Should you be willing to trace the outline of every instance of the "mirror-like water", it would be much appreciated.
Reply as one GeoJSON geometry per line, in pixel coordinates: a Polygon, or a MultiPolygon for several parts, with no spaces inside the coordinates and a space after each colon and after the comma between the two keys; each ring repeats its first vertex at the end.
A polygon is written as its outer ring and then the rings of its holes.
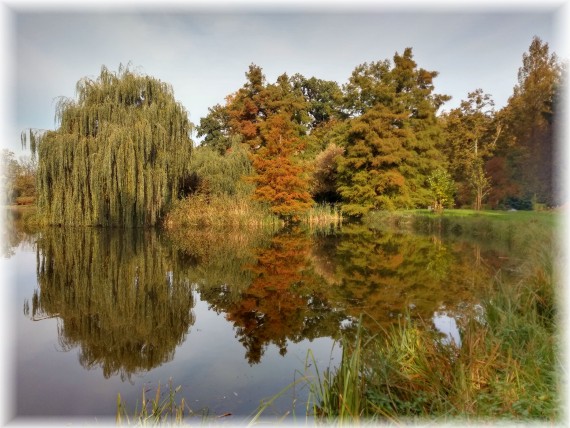
{"type": "MultiPolygon", "coordinates": [[[[448,242],[437,237],[373,230],[361,225],[347,225],[335,234],[313,235],[295,229],[275,234],[193,231],[172,239],[157,231],[106,229],[48,229],[31,235],[8,221],[1,267],[14,295],[15,356],[14,379],[16,416],[114,416],[118,392],[131,409],[140,404],[142,389],[153,390],[159,382],[164,385],[171,377],[194,412],[206,408],[211,416],[231,413],[237,422],[254,413],[261,400],[269,398],[296,379],[303,368],[310,348],[321,369],[335,365],[341,357],[337,341],[343,333],[349,334],[362,314],[364,326],[375,332],[392,325],[404,314],[428,320],[442,335],[442,340],[460,342],[459,330],[463,322],[477,311],[479,299],[491,276],[507,260],[506,255],[470,242],[448,242]]],[[[297,396],[299,414],[303,414],[303,401],[308,389],[300,387],[280,398],[266,414],[284,414],[297,396]]]]}

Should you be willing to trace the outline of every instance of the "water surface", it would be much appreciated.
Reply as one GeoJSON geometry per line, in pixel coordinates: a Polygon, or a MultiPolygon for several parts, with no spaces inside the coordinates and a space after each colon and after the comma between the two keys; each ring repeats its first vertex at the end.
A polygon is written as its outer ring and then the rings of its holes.
{"type": "MultiPolygon", "coordinates": [[[[140,401],[143,388],[153,395],[158,383],[182,385],[180,393],[195,412],[205,409],[212,416],[233,414],[223,419],[238,424],[254,412],[262,400],[270,398],[301,375],[310,348],[320,369],[335,365],[340,360],[339,340],[343,334],[350,335],[361,315],[366,328],[379,333],[407,315],[424,320],[441,333],[442,340],[460,342],[460,326],[480,309],[479,302],[490,277],[509,260],[508,255],[480,244],[446,240],[441,237],[369,229],[361,225],[347,225],[332,234],[313,234],[297,229],[274,234],[200,231],[189,231],[183,236],[169,237],[159,231],[86,228],[53,228],[30,234],[17,228],[17,222],[8,221],[3,250],[2,267],[13,297],[15,417],[103,417],[115,415],[117,393],[132,410],[140,401]]],[[[307,388],[300,385],[282,396],[267,412],[267,416],[286,414],[296,398],[298,415],[302,415],[307,388]]]]}

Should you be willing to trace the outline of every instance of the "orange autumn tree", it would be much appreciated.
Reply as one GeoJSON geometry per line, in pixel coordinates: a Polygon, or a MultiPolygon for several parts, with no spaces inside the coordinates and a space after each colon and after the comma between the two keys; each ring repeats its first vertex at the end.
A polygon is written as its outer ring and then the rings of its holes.
{"type": "Polygon", "coordinates": [[[290,78],[285,74],[278,77],[275,84],[266,84],[261,68],[252,64],[246,74],[247,81],[245,85],[227,99],[226,108],[230,133],[241,136],[243,142],[249,146],[255,174],[251,179],[257,186],[253,196],[257,200],[268,203],[273,213],[287,220],[296,221],[302,213],[310,208],[313,202],[309,190],[308,176],[304,172],[297,158],[304,146],[304,139],[310,118],[307,112],[308,105],[300,89],[294,87],[290,78]]]}
{"type": "Polygon", "coordinates": [[[256,174],[252,179],[257,185],[254,195],[255,199],[268,202],[271,206],[273,213],[281,217],[296,220],[301,213],[309,209],[313,203],[309,190],[309,184],[307,178],[303,176],[303,170],[294,158],[295,151],[300,149],[301,141],[295,134],[290,121],[284,113],[270,116],[261,127],[261,134],[265,144],[251,156],[256,174]]]}

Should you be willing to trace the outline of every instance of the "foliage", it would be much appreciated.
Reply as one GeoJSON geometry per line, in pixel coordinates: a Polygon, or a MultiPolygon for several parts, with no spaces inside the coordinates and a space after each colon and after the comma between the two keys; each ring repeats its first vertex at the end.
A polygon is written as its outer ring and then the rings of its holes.
{"type": "Polygon", "coordinates": [[[252,179],[256,184],[254,199],[270,204],[272,212],[281,217],[297,221],[300,214],[307,211],[312,205],[312,201],[307,178],[302,174],[303,170],[293,158],[294,152],[298,148],[299,141],[291,129],[291,123],[285,115],[280,114],[269,117],[262,133],[265,144],[252,157],[256,174],[252,179]]]}
{"type": "Polygon", "coordinates": [[[555,131],[560,121],[561,97],[563,90],[563,66],[555,54],[550,52],[548,44],[535,36],[526,52],[522,55],[522,64],[518,72],[518,80],[506,107],[501,110],[500,115],[505,129],[497,143],[497,155],[503,160],[497,165],[493,165],[493,180],[501,182],[502,188],[493,189],[489,197],[498,204],[510,197],[525,199],[535,198],[537,202],[551,206],[561,204],[559,191],[562,185],[555,173],[564,167],[560,162],[563,157],[557,155],[555,141],[555,131]]]}
{"type": "Polygon", "coordinates": [[[455,185],[449,173],[445,170],[440,168],[432,173],[427,180],[430,189],[433,195],[434,202],[433,207],[436,213],[442,213],[445,206],[446,207],[453,206],[453,198],[455,190],[455,185]]]}
{"type": "MultiPolygon", "coordinates": [[[[191,410],[183,397],[178,404],[176,401],[176,397],[182,386],[174,388],[171,378],[168,384],[168,393],[164,398],[160,383],[157,386],[154,398],[147,398],[146,386],[143,387],[141,402],[141,409],[136,408],[131,416],[119,393],[117,397],[116,425],[121,426],[125,423],[130,426],[133,422],[138,426],[155,426],[165,424],[180,426],[184,425],[184,418],[188,417],[199,416],[191,410]]],[[[205,420],[205,414],[201,413],[203,423],[205,420]]]]}
{"type": "Polygon", "coordinates": [[[142,76],[121,66],[116,74],[103,67],[97,80],[85,78],[77,83],[77,100],[61,98],[57,106],[56,115],[59,125],[58,130],[45,132],[36,144],[38,155],[38,210],[51,224],[147,226],[156,224],[166,209],[178,196],[180,183],[189,173],[192,142],[189,135],[192,127],[184,108],[175,101],[172,87],[149,76],[142,76]]]}
{"type": "Polygon", "coordinates": [[[331,143],[314,158],[314,167],[310,183],[311,193],[314,199],[329,202],[338,202],[339,198],[337,189],[338,163],[339,157],[344,154],[344,149],[333,143],[331,143]]]}
{"type": "Polygon", "coordinates": [[[3,148],[0,169],[2,172],[2,179],[1,184],[3,192],[3,203],[10,204],[27,205],[35,202],[36,188],[36,180],[37,162],[35,158],[22,158],[16,160],[14,153],[3,148]]]}
{"type": "Polygon", "coordinates": [[[446,141],[445,151],[453,178],[459,185],[458,203],[462,205],[474,200],[472,205],[476,210],[480,210],[484,199],[491,189],[491,183],[485,168],[485,161],[490,159],[494,155],[497,140],[501,133],[503,126],[495,116],[493,100],[489,94],[484,93],[482,89],[478,89],[468,94],[468,99],[461,102],[460,107],[452,110],[443,117],[444,125],[444,133],[446,141]]]}
{"type": "Polygon", "coordinates": [[[333,81],[327,81],[313,77],[307,78],[299,74],[295,74],[291,79],[294,90],[300,90],[308,104],[307,108],[307,112],[310,118],[310,122],[308,126],[309,130],[313,130],[335,119],[344,119],[346,115],[343,112],[343,94],[338,84],[333,81]]]}
{"type": "Polygon", "coordinates": [[[339,161],[340,183],[339,191],[346,202],[345,210],[349,215],[361,216],[372,209],[383,209],[408,208],[429,203],[430,196],[425,182],[428,174],[435,169],[441,158],[439,151],[440,133],[435,113],[439,107],[449,97],[433,94],[433,80],[438,74],[418,67],[413,58],[411,49],[407,48],[402,55],[395,53],[393,67],[389,60],[357,66],[345,87],[346,107],[352,117],[345,146],[345,157],[339,161]]]}
{"type": "Polygon", "coordinates": [[[243,196],[233,196],[223,193],[210,195],[202,194],[192,195],[175,203],[164,219],[163,223],[166,229],[172,231],[190,228],[234,229],[276,229],[282,226],[282,221],[272,214],[268,208],[243,196]]]}
{"type": "Polygon", "coordinates": [[[208,109],[208,115],[205,117],[200,119],[200,124],[197,128],[197,137],[205,137],[201,144],[202,146],[211,148],[223,155],[231,146],[232,142],[229,131],[229,116],[227,108],[218,104],[208,109]]]}
{"type": "Polygon", "coordinates": [[[406,178],[401,171],[414,154],[407,143],[414,138],[409,129],[403,126],[402,121],[404,116],[391,113],[384,106],[377,106],[351,122],[345,155],[339,159],[338,166],[340,186],[339,191],[345,202],[342,209],[348,214],[354,216],[360,216],[372,209],[390,209],[406,207],[411,207],[410,191],[406,178]]]}
{"type": "Polygon", "coordinates": [[[222,154],[207,145],[198,147],[193,151],[189,169],[192,171],[183,190],[191,195],[198,194],[216,196],[236,196],[242,198],[248,197],[253,191],[253,186],[245,181],[245,177],[253,174],[253,169],[247,148],[242,144],[235,142],[222,154]]]}

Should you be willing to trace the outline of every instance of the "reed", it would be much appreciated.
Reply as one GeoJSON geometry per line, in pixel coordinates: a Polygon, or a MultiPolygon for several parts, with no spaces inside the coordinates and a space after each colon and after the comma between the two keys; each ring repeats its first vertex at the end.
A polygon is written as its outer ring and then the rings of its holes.
{"type": "Polygon", "coordinates": [[[137,406],[132,414],[130,414],[120,395],[117,396],[117,408],[115,421],[117,426],[126,425],[146,426],[165,425],[178,426],[182,425],[186,416],[197,416],[189,407],[183,398],[177,403],[176,396],[180,390],[180,386],[174,388],[171,380],[169,380],[167,393],[164,395],[159,382],[154,397],[147,398],[146,394],[147,390],[143,388],[140,410],[137,406]]]}
{"type": "Polygon", "coordinates": [[[301,223],[308,226],[309,230],[318,232],[323,231],[340,229],[343,221],[342,211],[339,205],[329,204],[316,204],[301,217],[301,223]]]}
{"type": "Polygon", "coordinates": [[[233,196],[224,194],[216,195],[209,195],[197,194],[175,203],[163,222],[164,227],[168,230],[190,228],[226,228],[271,229],[276,230],[283,226],[283,221],[271,214],[268,208],[252,201],[245,197],[233,196]]]}

